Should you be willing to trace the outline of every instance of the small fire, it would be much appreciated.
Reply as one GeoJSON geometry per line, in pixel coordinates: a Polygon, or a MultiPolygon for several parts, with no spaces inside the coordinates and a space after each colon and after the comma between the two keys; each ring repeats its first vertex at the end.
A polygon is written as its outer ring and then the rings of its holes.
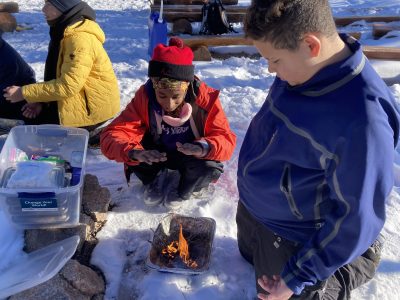
{"type": "Polygon", "coordinates": [[[189,258],[189,249],[188,244],[186,240],[183,235],[182,226],[181,224],[180,226],[179,241],[174,241],[172,242],[163,249],[162,250],[162,254],[170,259],[174,259],[177,253],[179,252],[179,255],[182,260],[188,267],[193,268],[197,268],[197,263],[193,260],[189,258]]]}

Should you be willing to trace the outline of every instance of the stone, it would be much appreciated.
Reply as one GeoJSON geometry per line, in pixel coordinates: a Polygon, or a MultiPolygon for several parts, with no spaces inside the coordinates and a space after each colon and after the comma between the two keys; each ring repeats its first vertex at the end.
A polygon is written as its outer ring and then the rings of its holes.
{"type": "Polygon", "coordinates": [[[200,46],[193,49],[192,48],[194,56],[194,61],[211,61],[211,56],[210,51],[209,51],[207,46],[200,46]]]}
{"type": "Polygon", "coordinates": [[[78,246],[77,251],[80,251],[87,236],[87,226],[84,224],[83,224],[70,228],[63,228],[41,229],[31,229],[25,230],[25,246],[24,250],[28,253],[42,248],[49,245],[75,235],[79,235],[80,241],[78,246]]]}
{"type": "Polygon", "coordinates": [[[98,179],[95,175],[87,174],[86,173],[85,177],[83,189],[83,195],[84,200],[82,204],[82,208],[84,213],[90,215],[97,213],[107,213],[111,200],[111,195],[108,189],[99,185],[98,179]]]}
{"type": "Polygon", "coordinates": [[[34,300],[52,299],[73,300],[89,300],[92,298],[90,296],[81,294],[79,291],[72,286],[58,274],[46,282],[11,296],[8,300],[27,300],[25,299],[34,300]]]}
{"type": "Polygon", "coordinates": [[[14,2],[0,2],[0,12],[17,13],[19,12],[19,8],[18,3],[14,2]]]}
{"type": "Polygon", "coordinates": [[[186,19],[178,19],[173,22],[172,31],[173,34],[192,34],[193,32],[192,26],[190,22],[186,19]]]}
{"type": "Polygon", "coordinates": [[[17,25],[16,19],[14,16],[7,12],[0,12],[0,31],[7,32],[12,32],[16,29],[17,25]]]}
{"type": "Polygon", "coordinates": [[[67,264],[63,268],[60,272],[60,275],[76,289],[80,291],[81,293],[86,295],[91,296],[105,292],[105,283],[102,277],[101,277],[94,271],[88,267],[81,264],[75,260],[69,260],[67,264]]]}

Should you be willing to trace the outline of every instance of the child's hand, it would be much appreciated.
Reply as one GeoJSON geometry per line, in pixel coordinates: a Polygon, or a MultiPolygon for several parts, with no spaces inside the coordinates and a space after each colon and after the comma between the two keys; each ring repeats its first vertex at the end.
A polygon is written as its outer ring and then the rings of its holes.
{"type": "Polygon", "coordinates": [[[21,110],[24,117],[31,119],[35,118],[39,115],[42,110],[42,104],[40,103],[28,103],[24,105],[21,110]]]}
{"type": "Polygon", "coordinates": [[[264,275],[256,281],[258,282],[258,283],[262,288],[263,289],[268,292],[268,295],[263,293],[260,293],[257,295],[259,299],[264,300],[286,300],[290,298],[293,294],[293,291],[292,291],[288,288],[286,284],[279,275],[273,275],[272,277],[268,277],[264,275]]]}
{"type": "Polygon", "coordinates": [[[146,163],[151,165],[154,162],[160,162],[165,161],[167,160],[166,153],[164,152],[162,153],[156,150],[136,150],[132,149],[134,150],[129,151],[128,155],[130,159],[146,163]]]}
{"type": "Polygon", "coordinates": [[[177,149],[178,151],[186,155],[191,155],[199,157],[202,157],[206,155],[203,152],[203,148],[200,146],[196,144],[188,143],[182,144],[178,142],[176,143],[177,149]]]}
{"type": "Polygon", "coordinates": [[[4,98],[12,103],[20,102],[20,101],[24,100],[21,87],[17,86],[12,86],[8,87],[3,90],[4,94],[3,93],[4,98]]]}

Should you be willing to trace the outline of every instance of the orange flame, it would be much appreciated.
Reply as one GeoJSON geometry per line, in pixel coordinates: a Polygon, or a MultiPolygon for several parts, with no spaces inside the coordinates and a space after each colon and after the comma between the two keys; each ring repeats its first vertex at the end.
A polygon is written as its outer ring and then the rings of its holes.
{"type": "Polygon", "coordinates": [[[179,255],[182,260],[185,264],[191,268],[195,268],[198,266],[196,262],[189,258],[189,249],[188,244],[186,240],[183,235],[182,225],[180,225],[179,241],[174,241],[172,242],[163,249],[162,250],[162,254],[164,255],[168,255],[168,258],[173,259],[174,259],[177,252],[179,252],[179,255]]]}

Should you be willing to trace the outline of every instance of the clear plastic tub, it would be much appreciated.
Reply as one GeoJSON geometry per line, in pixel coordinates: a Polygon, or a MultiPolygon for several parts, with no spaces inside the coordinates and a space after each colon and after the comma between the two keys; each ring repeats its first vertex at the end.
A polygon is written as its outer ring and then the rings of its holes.
{"type": "Polygon", "coordinates": [[[28,229],[33,228],[71,227],[78,224],[80,212],[88,137],[88,131],[84,129],[65,127],[57,125],[30,125],[26,126],[19,126],[12,128],[1,151],[0,158],[0,204],[8,217],[17,227],[28,229]],[[18,162],[37,156],[46,157],[58,157],[62,162],[55,163],[51,173],[57,186],[52,188],[11,188],[7,187],[7,183],[17,166],[18,162]],[[77,170],[81,171],[78,177],[71,174],[77,170]]]}

